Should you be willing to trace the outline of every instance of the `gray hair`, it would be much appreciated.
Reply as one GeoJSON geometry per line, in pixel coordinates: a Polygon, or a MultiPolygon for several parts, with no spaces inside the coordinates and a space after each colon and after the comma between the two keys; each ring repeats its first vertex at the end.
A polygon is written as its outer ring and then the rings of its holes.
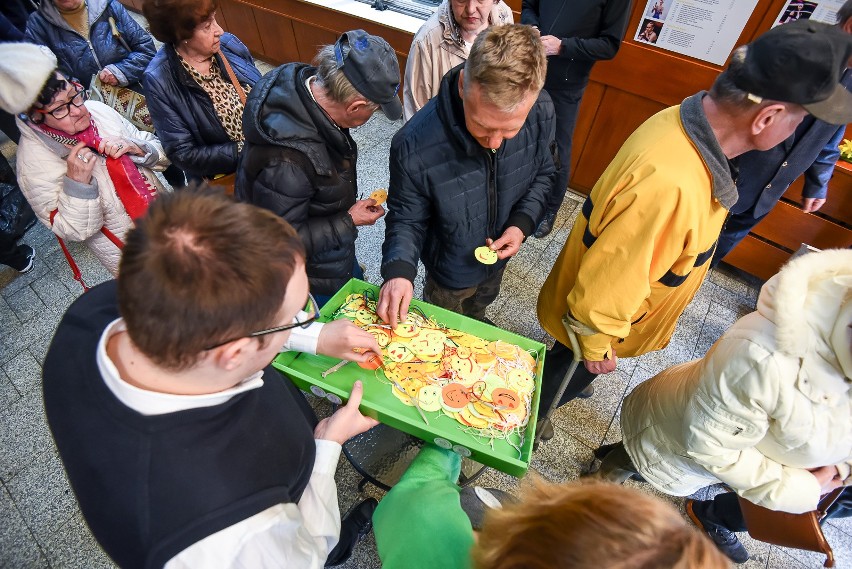
{"type": "Polygon", "coordinates": [[[735,50],[732,55],[731,60],[727,68],[718,75],[709,91],[710,95],[714,102],[731,109],[744,110],[752,108],[757,101],[750,98],[750,93],[739,88],[735,83],[734,78],[741,72],[747,54],[748,46],[744,45],[735,50]]]}
{"type": "MultiPolygon", "coordinates": [[[[319,50],[312,63],[317,67],[316,84],[323,89],[333,101],[342,104],[346,104],[356,98],[367,99],[356,90],[345,76],[337,62],[334,45],[326,45],[319,50]]],[[[349,46],[342,46],[344,59],[349,50],[349,46]]]]}

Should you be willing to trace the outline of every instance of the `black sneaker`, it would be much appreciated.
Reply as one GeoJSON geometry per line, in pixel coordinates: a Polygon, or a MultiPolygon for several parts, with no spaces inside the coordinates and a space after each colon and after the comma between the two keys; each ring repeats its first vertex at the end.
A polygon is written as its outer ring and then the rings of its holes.
{"type": "Polygon", "coordinates": [[[330,567],[342,564],[350,558],[357,543],[369,534],[372,529],[372,516],[379,503],[375,498],[369,498],[352,507],[342,518],[340,537],[338,544],[329,554],[324,567],[330,567]]]}
{"type": "Polygon", "coordinates": [[[546,441],[551,440],[555,436],[555,432],[551,421],[547,420],[543,420],[540,424],[537,425],[537,429],[540,429],[541,435],[539,440],[546,441]]]}
{"type": "Polygon", "coordinates": [[[717,547],[721,551],[736,564],[742,564],[749,560],[749,554],[745,548],[738,539],[737,535],[724,527],[712,523],[701,517],[701,510],[702,502],[688,499],[685,504],[687,514],[696,526],[707,534],[717,547]]]}
{"type": "Polygon", "coordinates": [[[577,398],[587,399],[593,397],[595,392],[593,385],[590,385],[577,394],[577,398]]]}
{"type": "Polygon", "coordinates": [[[18,251],[25,256],[25,261],[22,267],[12,266],[17,271],[22,274],[28,273],[33,269],[35,256],[35,252],[34,248],[28,245],[23,244],[18,247],[18,251]]]}
{"type": "Polygon", "coordinates": [[[548,212],[538,226],[534,233],[534,237],[539,238],[543,238],[549,235],[551,232],[555,223],[555,219],[557,215],[556,211],[552,212],[548,212]]]}

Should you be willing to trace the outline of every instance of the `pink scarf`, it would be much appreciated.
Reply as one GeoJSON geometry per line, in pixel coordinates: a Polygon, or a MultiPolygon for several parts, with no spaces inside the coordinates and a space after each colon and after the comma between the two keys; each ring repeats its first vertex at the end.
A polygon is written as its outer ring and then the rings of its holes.
{"type": "MultiPolygon", "coordinates": [[[[107,170],[118,197],[131,219],[135,220],[142,216],[156,196],[156,188],[150,186],[140,173],[137,166],[130,158],[130,154],[125,154],[118,158],[106,157],[107,170]]],[[[83,142],[96,153],[101,141],[100,137],[94,122],[90,122],[90,127],[73,135],[54,129],[43,124],[38,125],[40,129],[53,138],[65,144],[83,142]]]]}

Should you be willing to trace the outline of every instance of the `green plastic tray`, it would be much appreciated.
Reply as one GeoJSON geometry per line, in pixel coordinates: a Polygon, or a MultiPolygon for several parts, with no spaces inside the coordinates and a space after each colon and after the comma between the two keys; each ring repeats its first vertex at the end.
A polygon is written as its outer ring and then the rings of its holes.
{"type": "MultiPolygon", "coordinates": [[[[412,305],[420,308],[424,314],[449,327],[473,334],[489,341],[501,340],[515,344],[526,350],[537,353],[538,363],[530,418],[520,453],[504,440],[495,439],[491,445],[487,440],[483,442],[464,431],[464,427],[454,419],[439,412],[424,412],[430,423],[425,424],[417,410],[404,404],[394,397],[388,384],[377,380],[374,371],[364,370],[352,362],[324,379],[320,374],[340,361],[334,358],[295,352],[283,352],[274,360],[273,365],[288,376],[299,388],[338,403],[347,399],[355,381],[361,379],[364,385],[364,393],[360,409],[363,414],[374,418],[383,423],[426,441],[450,448],[483,464],[517,477],[523,476],[529,468],[540,396],[541,378],[545,354],[544,344],[418,300],[413,300],[412,305]]],[[[329,321],[348,295],[369,290],[378,296],[378,287],[353,278],[325,304],[321,311],[320,321],[329,321]]]]}

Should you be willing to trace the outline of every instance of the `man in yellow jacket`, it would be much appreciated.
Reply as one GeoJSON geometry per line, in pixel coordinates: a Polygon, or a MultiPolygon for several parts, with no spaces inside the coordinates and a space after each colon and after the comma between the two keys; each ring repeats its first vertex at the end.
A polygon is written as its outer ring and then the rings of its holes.
{"type": "Polygon", "coordinates": [[[544,329],[558,340],[546,359],[541,407],[548,409],[573,357],[562,318],[565,314],[580,343],[584,364],[573,377],[560,403],[568,402],[589,386],[595,375],[615,370],[618,356],[633,357],[667,346],[678,318],[694,296],[706,274],[715,244],[730,207],[737,201],[736,171],[729,160],[749,150],[767,150],[789,137],[808,112],[824,121],[842,125],[852,120],[852,96],[838,83],[851,49],[849,37],[828,25],[803,20],[773,29],[734,53],[729,67],[716,79],[709,93],[701,92],[651,117],[629,137],[592,190],[538,298],[538,315],[544,329]]]}

